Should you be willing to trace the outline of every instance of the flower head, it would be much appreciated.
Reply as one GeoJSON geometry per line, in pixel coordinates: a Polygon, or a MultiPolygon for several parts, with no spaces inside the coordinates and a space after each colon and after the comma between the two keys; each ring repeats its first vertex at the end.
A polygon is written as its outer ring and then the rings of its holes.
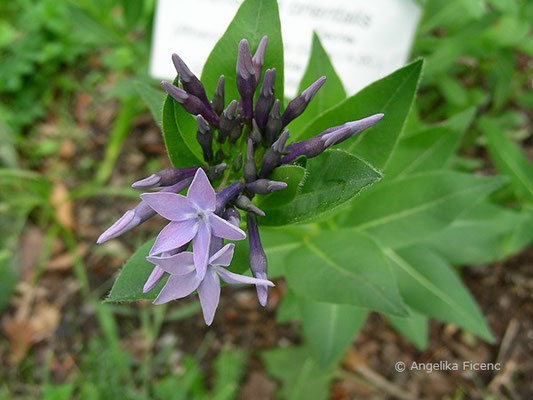
{"type": "Polygon", "coordinates": [[[149,254],[151,255],[158,254],[175,249],[191,241],[193,242],[194,262],[199,279],[202,279],[205,275],[208,259],[211,236],[235,240],[243,240],[247,235],[239,228],[234,226],[214,213],[216,206],[216,194],[203,170],[198,168],[186,196],[174,193],[148,193],[141,195],[142,199],[161,216],[171,221],[159,234],[149,254]]]}
{"type": "Polygon", "coordinates": [[[205,276],[201,278],[195,271],[194,253],[188,252],[183,252],[175,255],[158,257],[150,256],[146,258],[170,275],[165,285],[153,303],[160,304],[185,297],[197,289],[205,321],[207,325],[211,325],[220,297],[220,279],[229,284],[252,284],[264,286],[275,286],[268,280],[248,277],[230,272],[224,267],[229,266],[233,257],[234,244],[230,243],[226,245],[209,258],[205,276]]]}

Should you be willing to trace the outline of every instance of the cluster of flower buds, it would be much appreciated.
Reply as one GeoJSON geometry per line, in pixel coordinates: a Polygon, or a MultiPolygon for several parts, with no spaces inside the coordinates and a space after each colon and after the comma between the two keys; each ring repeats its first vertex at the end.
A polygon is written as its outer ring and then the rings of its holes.
{"type": "Polygon", "coordinates": [[[273,170],[281,165],[290,163],[298,157],[315,157],[328,148],[345,140],[378,122],[384,114],[378,114],[330,128],[314,137],[288,145],[289,131],[286,126],[303,112],[325,81],[325,77],[321,77],[290,102],[282,113],[281,100],[276,99],[275,88],[276,68],[266,70],[260,85],[267,40],[265,35],[252,56],[248,42],[244,39],[239,43],[236,67],[236,86],[241,99],[231,99],[226,106],[224,76],[220,77],[214,94],[210,102],[202,84],[178,55],[174,54],[172,59],[178,74],[180,87],[167,82],[161,82],[164,90],[196,118],[197,128],[196,137],[202,149],[206,165],[180,169],[170,168],[136,182],[132,186],[139,189],[164,188],[157,192],[142,194],[140,204],[128,211],[98,238],[98,244],[116,237],[158,214],[170,221],[160,232],[147,258],[155,266],[143,289],[144,293],[152,290],[165,275],[169,275],[165,285],[153,303],[161,304],[187,296],[196,290],[200,299],[205,321],[209,326],[213,320],[220,296],[220,279],[229,284],[247,283],[256,286],[259,301],[262,306],[267,304],[268,288],[274,285],[267,278],[267,259],[259,237],[258,218],[266,214],[252,201],[255,196],[266,195],[285,188],[288,184],[268,179],[273,170]],[[225,268],[231,264],[234,248],[234,243],[224,244],[224,240],[243,240],[247,235],[241,227],[241,213],[246,213],[246,227],[249,237],[249,265],[253,278],[233,273],[225,268]],[[187,196],[178,194],[188,187],[187,196]],[[213,183],[218,183],[217,191],[213,187],[213,183]]]}

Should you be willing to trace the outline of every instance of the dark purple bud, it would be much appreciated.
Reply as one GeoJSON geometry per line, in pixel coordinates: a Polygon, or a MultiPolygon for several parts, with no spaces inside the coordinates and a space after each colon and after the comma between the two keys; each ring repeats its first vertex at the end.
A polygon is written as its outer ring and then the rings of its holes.
{"type": "Polygon", "coordinates": [[[221,114],[224,108],[225,102],[225,79],[224,75],[221,75],[218,81],[213,98],[211,102],[212,107],[214,111],[217,115],[221,114]]]}
{"type": "Polygon", "coordinates": [[[181,104],[186,111],[194,115],[200,114],[208,121],[212,124],[218,126],[218,118],[214,112],[209,108],[197,97],[191,94],[189,94],[184,90],[175,86],[168,82],[164,81],[161,84],[165,91],[171,96],[179,103],[181,104]]]}
{"type": "Polygon", "coordinates": [[[201,100],[206,106],[206,107],[211,108],[211,106],[207,98],[204,86],[196,76],[192,73],[188,67],[183,61],[177,54],[172,54],[172,60],[177,71],[181,82],[185,91],[190,94],[195,96],[201,100]]]}
{"type": "Polygon", "coordinates": [[[276,100],[272,108],[268,118],[264,132],[265,139],[268,145],[272,144],[278,137],[283,127],[282,120],[280,114],[280,101],[276,100]]]}
{"type": "Polygon", "coordinates": [[[262,178],[250,183],[246,184],[246,189],[253,193],[260,194],[268,194],[280,190],[287,188],[287,183],[262,178]]]}
{"type": "Polygon", "coordinates": [[[262,140],[262,136],[258,126],[255,120],[256,119],[252,119],[252,129],[249,136],[252,140],[254,144],[259,144],[262,140]]]}
{"type": "Polygon", "coordinates": [[[238,56],[236,68],[236,83],[237,89],[241,97],[243,111],[245,118],[250,119],[252,118],[253,96],[257,85],[257,81],[248,42],[246,39],[242,39],[239,44],[238,51],[238,56]]]}
{"type": "Polygon", "coordinates": [[[240,194],[234,202],[237,207],[245,211],[251,212],[256,214],[257,215],[261,216],[265,216],[265,213],[254,204],[252,202],[248,197],[240,194]]]}
{"type": "Polygon", "coordinates": [[[252,59],[252,63],[254,68],[257,85],[260,79],[266,48],[268,40],[268,36],[263,36],[260,42],[252,59]]]}
{"type": "Polygon", "coordinates": [[[275,68],[266,70],[260,92],[258,97],[256,101],[254,113],[255,119],[260,130],[262,131],[265,129],[268,118],[274,102],[274,94],[275,76],[276,72],[275,68]]]}
{"type": "Polygon", "coordinates": [[[236,181],[216,194],[216,213],[218,214],[222,212],[227,204],[244,190],[244,183],[241,181],[236,181]]]}
{"type": "Polygon", "coordinates": [[[209,124],[201,115],[197,115],[196,119],[197,123],[197,131],[196,136],[197,140],[201,147],[203,152],[203,156],[206,162],[210,162],[214,158],[212,149],[213,133],[209,124]]]}
{"type": "Polygon", "coordinates": [[[232,163],[232,169],[236,172],[240,170],[242,166],[243,162],[242,152],[238,152],[234,159],[232,163]]]}
{"type": "Polygon", "coordinates": [[[239,227],[240,223],[240,218],[241,220],[240,213],[233,207],[227,207],[223,214],[223,218],[227,220],[228,222],[237,227],[239,227]]]}
{"type": "Polygon", "coordinates": [[[376,114],[360,120],[349,122],[339,126],[329,128],[318,135],[309,139],[291,144],[287,148],[288,154],[282,158],[282,164],[286,164],[291,162],[299,156],[305,156],[309,158],[315,157],[321,153],[326,149],[347,139],[379,122],[383,118],[384,114],[376,114]]]}
{"type": "Polygon", "coordinates": [[[323,76],[317,80],[306,89],[298,96],[289,103],[282,116],[283,127],[287,126],[290,122],[302,114],[316,93],[322,86],[326,78],[327,77],[323,76]]]}
{"type": "MultiPolygon", "coordinates": [[[[249,240],[249,259],[250,269],[254,277],[258,279],[267,279],[267,259],[260,240],[257,223],[255,215],[248,213],[247,220],[249,240]]],[[[266,306],[268,295],[267,286],[263,285],[256,285],[256,288],[259,302],[263,307],[266,306]]]]}
{"type": "Polygon", "coordinates": [[[254,154],[253,142],[251,138],[247,141],[247,148],[246,155],[244,163],[243,174],[246,182],[252,182],[256,180],[257,176],[257,171],[254,154]]]}
{"type": "MultiPolygon", "coordinates": [[[[100,244],[117,237],[141,224],[150,218],[156,215],[156,213],[146,202],[142,201],[133,209],[128,211],[117,221],[103,233],[99,237],[96,244],[100,244]]],[[[165,192],[179,193],[189,185],[193,178],[187,178],[171,186],[163,189],[162,191],[165,192]]]]}
{"type": "Polygon", "coordinates": [[[231,134],[232,131],[238,123],[236,115],[237,105],[237,101],[233,100],[230,103],[222,113],[219,123],[219,129],[218,142],[223,143],[227,137],[231,134]]]}
{"type": "Polygon", "coordinates": [[[137,189],[150,189],[160,187],[165,187],[173,185],[184,179],[188,178],[193,177],[197,170],[201,166],[194,166],[196,167],[182,168],[168,168],[141,180],[134,182],[131,186],[137,189]]]}
{"type": "MultiPolygon", "coordinates": [[[[226,164],[224,163],[220,163],[220,164],[209,167],[206,173],[210,181],[214,181],[221,178],[222,174],[226,168],[226,164]]],[[[204,169],[205,171],[205,166],[204,169]]]]}
{"type": "Polygon", "coordinates": [[[230,132],[229,137],[229,139],[231,143],[235,143],[240,137],[242,134],[242,130],[243,128],[238,119],[237,119],[235,124],[230,132]]]}
{"type": "Polygon", "coordinates": [[[266,178],[270,173],[273,169],[280,165],[281,160],[284,154],[284,150],[285,144],[289,136],[289,131],[285,130],[276,142],[274,142],[270,148],[265,152],[262,163],[262,167],[259,176],[261,178],[266,178]]]}

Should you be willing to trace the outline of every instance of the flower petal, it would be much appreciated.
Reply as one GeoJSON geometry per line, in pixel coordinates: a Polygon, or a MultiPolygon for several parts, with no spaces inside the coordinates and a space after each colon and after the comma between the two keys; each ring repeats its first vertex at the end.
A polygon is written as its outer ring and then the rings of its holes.
{"type": "Polygon", "coordinates": [[[225,266],[229,266],[233,257],[235,244],[229,243],[223,247],[210,257],[209,264],[214,265],[220,266],[221,265],[225,266]]]}
{"type": "Polygon", "coordinates": [[[153,289],[157,284],[163,277],[165,273],[165,271],[156,265],[155,265],[143,288],[143,293],[146,293],[153,289]]]}
{"type": "Polygon", "coordinates": [[[211,236],[209,225],[205,223],[200,223],[198,229],[197,233],[193,240],[193,252],[194,264],[199,278],[203,279],[205,275],[209,257],[209,253],[211,236]]]}
{"type": "Polygon", "coordinates": [[[149,253],[149,255],[157,254],[174,249],[183,245],[193,239],[197,232],[199,226],[195,218],[194,220],[180,221],[173,221],[168,224],[162,229],[149,253]]]}
{"type": "Polygon", "coordinates": [[[155,256],[148,256],[147,260],[155,264],[159,267],[164,271],[169,273],[172,275],[184,275],[189,273],[195,270],[192,252],[183,252],[170,256],[163,256],[159,257],[155,256]]]}
{"type": "Polygon", "coordinates": [[[220,281],[215,269],[209,266],[205,276],[198,288],[198,293],[203,313],[204,319],[207,325],[211,325],[219,302],[220,294],[220,281]]]}
{"type": "Polygon", "coordinates": [[[269,280],[258,279],[238,274],[233,273],[222,267],[215,266],[217,272],[222,280],[230,284],[247,284],[264,285],[272,287],[275,285],[269,280]]]}
{"type": "Polygon", "coordinates": [[[218,237],[225,238],[231,240],[241,240],[247,237],[246,236],[245,232],[238,227],[235,226],[230,223],[222,218],[212,213],[209,216],[209,223],[211,227],[213,235],[218,237]]]}
{"type": "Polygon", "coordinates": [[[183,221],[188,219],[197,214],[197,212],[194,206],[188,198],[180,194],[164,192],[159,192],[155,193],[145,193],[140,195],[141,199],[149,205],[152,209],[165,218],[171,221],[183,221]]]}
{"type": "Polygon", "coordinates": [[[200,280],[194,271],[186,275],[178,276],[170,276],[165,285],[153,303],[156,304],[162,304],[174,300],[182,298],[187,296],[197,289],[200,283],[200,280]]]}
{"type": "Polygon", "coordinates": [[[216,196],[215,192],[202,168],[199,168],[196,173],[190,186],[187,193],[187,198],[191,201],[195,203],[199,208],[205,211],[215,211],[216,196]]]}

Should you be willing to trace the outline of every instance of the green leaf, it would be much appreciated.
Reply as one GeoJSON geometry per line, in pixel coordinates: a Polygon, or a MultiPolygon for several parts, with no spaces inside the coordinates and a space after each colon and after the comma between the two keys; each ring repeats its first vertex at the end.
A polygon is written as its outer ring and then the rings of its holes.
{"type": "Polygon", "coordinates": [[[283,48],[277,0],[245,0],[240,7],[232,21],[223,35],[217,43],[208,58],[204,66],[201,79],[208,94],[214,92],[220,75],[225,75],[225,94],[226,102],[239,98],[236,86],[236,64],[239,41],[244,38],[248,40],[253,53],[264,35],[268,35],[268,40],[263,69],[276,67],[276,80],[275,89],[276,97],[283,101],[283,84],[284,80],[283,67],[283,48]]]}
{"type": "Polygon", "coordinates": [[[506,243],[505,248],[505,252],[506,256],[512,255],[517,253],[521,251],[531,244],[533,240],[533,210],[529,209],[525,209],[520,212],[520,220],[510,235],[506,243]]]}
{"type": "Polygon", "coordinates": [[[278,167],[270,174],[269,179],[276,181],[281,181],[287,183],[288,186],[284,189],[265,196],[260,196],[257,204],[260,208],[265,209],[280,207],[294,199],[297,193],[300,184],[305,174],[306,170],[300,166],[294,165],[285,165],[278,167]]]}
{"type": "Polygon", "coordinates": [[[503,259],[506,255],[507,238],[517,227],[521,220],[520,214],[487,202],[478,205],[461,214],[445,229],[428,238],[424,243],[445,257],[452,265],[466,265],[488,263],[503,259]]]}
{"type": "MultiPolygon", "coordinates": [[[[172,164],[175,168],[186,167],[203,164],[202,158],[197,157],[186,144],[182,135],[181,129],[190,129],[191,115],[178,125],[177,115],[182,115],[178,107],[182,108],[171,96],[167,95],[163,104],[162,125],[163,135],[169,158],[172,164]]],[[[177,84],[176,79],[173,84],[177,84]]],[[[182,110],[184,114],[186,112],[182,110]]]]}
{"type": "Polygon", "coordinates": [[[408,307],[409,312],[409,316],[405,317],[399,317],[390,315],[386,315],[388,320],[394,328],[396,330],[410,341],[420,350],[425,350],[428,345],[428,340],[429,332],[428,334],[429,322],[427,317],[413,310],[408,307]]]}
{"type": "Polygon", "coordinates": [[[153,290],[147,293],[142,292],[143,287],[153,268],[153,264],[146,260],[150,249],[155,241],[154,238],[140,247],[128,260],[124,265],[114,283],[109,295],[105,301],[106,302],[136,301],[143,299],[147,299],[151,300],[155,298],[165,282],[161,281],[153,290]]]}
{"type": "Polygon", "coordinates": [[[381,182],[354,199],[349,208],[340,218],[340,225],[349,226],[359,231],[364,231],[376,238],[383,246],[396,248],[424,240],[430,235],[444,228],[464,210],[473,206],[490,193],[503,184],[505,180],[501,177],[478,177],[471,175],[448,171],[432,171],[381,182]]]}
{"type": "Polygon", "coordinates": [[[491,158],[497,169],[503,174],[507,175],[511,180],[512,187],[517,197],[524,200],[533,201],[533,165],[526,158],[520,147],[513,142],[498,126],[496,122],[488,118],[482,118],[479,124],[487,140],[487,144],[491,158]]]}
{"type": "Polygon", "coordinates": [[[349,200],[363,189],[381,178],[381,174],[368,164],[356,157],[342,150],[328,150],[319,156],[307,161],[307,174],[303,181],[300,185],[296,195],[290,202],[273,207],[264,207],[266,216],[260,219],[260,225],[281,225],[306,222],[323,216],[331,212],[349,200]]]}
{"type": "Polygon", "coordinates": [[[148,107],[157,124],[160,126],[162,125],[162,114],[163,104],[165,100],[165,93],[159,90],[154,89],[151,85],[141,81],[136,81],[134,84],[137,92],[146,104],[148,107]]]}
{"type": "Polygon", "coordinates": [[[419,245],[395,251],[388,249],[384,251],[392,262],[393,267],[402,296],[407,304],[416,311],[440,320],[456,324],[478,335],[489,342],[493,342],[493,336],[474,300],[453,269],[440,257],[435,253],[427,248],[419,245]]]}
{"type": "Polygon", "coordinates": [[[306,241],[304,246],[289,253],[285,265],[286,276],[290,287],[300,297],[314,301],[358,306],[378,310],[396,315],[406,315],[402,300],[398,292],[394,277],[386,258],[380,248],[371,238],[364,234],[347,230],[324,231],[306,241]]]}
{"type": "Polygon", "coordinates": [[[322,45],[316,31],[313,35],[310,58],[299,86],[298,93],[300,93],[308,87],[315,81],[322,76],[326,76],[327,80],[323,86],[317,93],[303,114],[288,125],[291,132],[300,132],[305,125],[318,115],[330,108],[335,106],[346,98],[346,93],[341,81],[334,68],[328,55],[322,45]]]}
{"type": "Polygon", "coordinates": [[[301,314],[302,324],[304,334],[315,353],[318,363],[322,366],[326,366],[338,361],[352,341],[357,333],[363,325],[367,314],[367,310],[349,305],[325,303],[299,299],[298,302],[301,314]]]}
{"type": "Polygon", "coordinates": [[[261,353],[261,358],[269,374],[280,381],[282,386],[279,392],[279,398],[290,400],[321,400],[329,398],[329,388],[334,375],[334,367],[324,368],[318,365],[314,359],[310,350],[304,347],[291,347],[289,348],[278,348],[266,351],[261,353]]]}
{"type": "Polygon", "coordinates": [[[444,167],[457,148],[464,132],[470,124],[475,113],[475,108],[470,108],[445,122],[431,127],[422,129],[411,135],[402,138],[398,144],[388,163],[384,173],[387,178],[398,176],[403,176],[412,173],[439,169],[444,167]]]}
{"type": "Polygon", "coordinates": [[[378,168],[383,168],[386,164],[395,147],[414,99],[421,73],[423,64],[423,60],[418,60],[373,83],[355,95],[347,99],[334,108],[328,110],[320,115],[305,127],[301,133],[297,132],[293,137],[299,140],[311,137],[332,126],[339,125],[352,120],[357,120],[378,113],[384,113],[385,117],[375,126],[363,132],[352,139],[338,145],[351,153],[367,161],[378,168]]]}

